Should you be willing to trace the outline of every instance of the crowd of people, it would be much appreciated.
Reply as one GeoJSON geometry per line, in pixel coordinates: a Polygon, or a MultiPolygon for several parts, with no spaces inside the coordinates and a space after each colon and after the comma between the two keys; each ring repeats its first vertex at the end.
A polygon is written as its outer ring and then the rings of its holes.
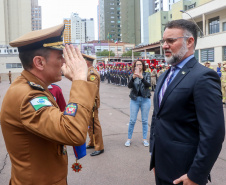
{"type": "Polygon", "coordinates": [[[104,148],[101,128],[98,118],[98,110],[100,103],[99,91],[100,81],[107,79],[111,84],[130,87],[130,117],[128,131],[128,136],[125,146],[130,147],[133,132],[139,110],[141,110],[143,134],[143,143],[145,147],[149,146],[149,151],[151,155],[150,170],[154,170],[156,185],[206,185],[210,177],[211,170],[221,150],[225,135],[225,128],[221,88],[221,82],[225,82],[222,86],[226,89],[226,63],[222,65],[224,70],[215,71],[198,63],[194,56],[197,39],[197,27],[193,22],[181,19],[171,21],[166,24],[161,43],[164,53],[166,62],[170,67],[161,66],[152,67],[146,66],[144,62],[138,60],[134,62],[132,68],[110,67],[105,70],[100,68],[100,76],[92,66],[93,58],[82,54],[79,50],[71,45],[63,45],[62,39],[64,28],[63,24],[50,28],[29,33],[11,42],[11,47],[18,47],[19,55],[24,70],[21,74],[10,86],[3,100],[1,111],[1,127],[7,150],[9,154],[12,166],[10,184],[53,184],[66,185],[68,165],[67,153],[65,145],[74,146],[82,146],[86,141],[87,133],[89,133],[90,140],[87,149],[94,148],[95,150],[90,156],[95,156],[104,152],[104,148]],[[62,71],[67,79],[72,81],[69,102],[61,108],[57,100],[59,96],[54,95],[54,83],[62,79],[62,71]],[[155,91],[153,99],[153,109],[149,141],[147,136],[148,130],[148,118],[151,105],[151,90],[155,91]],[[221,79],[218,75],[221,71],[221,79]]]}

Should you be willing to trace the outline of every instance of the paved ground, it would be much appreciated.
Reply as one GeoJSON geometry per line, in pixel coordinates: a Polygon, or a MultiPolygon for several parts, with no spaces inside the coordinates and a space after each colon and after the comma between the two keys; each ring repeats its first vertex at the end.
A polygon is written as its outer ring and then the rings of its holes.
{"type": "MultiPolygon", "coordinates": [[[[67,147],[69,155],[68,182],[69,185],[134,185],[148,185],[146,184],[155,185],[153,173],[149,171],[149,166],[150,158],[148,148],[145,148],[142,144],[142,138],[141,117],[139,112],[138,119],[134,131],[132,143],[131,147],[127,148],[124,144],[127,138],[127,133],[129,118],[129,89],[125,87],[116,86],[106,83],[101,83],[100,93],[101,97],[101,106],[99,110],[99,115],[102,126],[105,149],[105,153],[95,157],[88,155],[94,150],[87,150],[87,156],[78,161],[83,165],[82,171],[78,173],[74,173],[71,168],[71,164],[75,161],[71,147],[67,147]]],[[[226,185],[226,146],[225,142],[222,151],[211,173],[212,175],[212,185],[226,185]]],[[[1,131],[0,134],[0,185],[8,184],[11,166],[9,158],[4,143],[1,131]]],[[[63,78],[63,80],[58,83],[62,88],[66,100],[68,100],[71,82],[63,78]]],[[[4,81],[0,84],[0,106],[1,106],[3,98],[9,86],[8,82],[4,81]]],[[[153,105],[150,110],[149,121],[149,126],[153,109],[153,105]]],[[[224,111],[226,114],[226,110],[224,107],[224,111]]]]}

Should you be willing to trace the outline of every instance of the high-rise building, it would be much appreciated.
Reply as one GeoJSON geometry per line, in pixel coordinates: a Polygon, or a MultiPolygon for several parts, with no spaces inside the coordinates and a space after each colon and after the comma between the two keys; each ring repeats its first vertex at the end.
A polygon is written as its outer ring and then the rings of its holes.
{"type": "Polygon", "coordinates": [[[135,43],[135,45],[140,44],[141,42],[141,25],[140,6],[140,0],[122,0],[121,3],[121,25],[122,41],[124,42],[131,43],[135,43]]]}
{"type": "Polygon", "coordinates": [[[155,6],[154,1],[146,0],[142,0],[140,1],[141,11],[141,43],[145,45],[149,43],[149,30],[148,21],[148,17],[154,13],[155,13],[155,6]]]}
{"type": "Polygon", "coordinates": [[[71,19],[69,18],[65,18],[63,22],[64,22],[65,27],[64,32],[64,43],[71,43],[71,19]]]}
{"type": "Polygon", "coordinates": [[[155,12],[162,11],[167,11],[171,10],[172,6],[172,4],[173,4],[180,1],[181,0],[150,0],[155,3],[155,12]]]}
{"type": "Polygon", "coordinates": [[[121,15],[120,4],[120,0],[99,0],[99,3],[97,8],[98,12],[98,39],[101,40],[105,40],[109,39],[114,40],[121,41],[121,18],[120,13],[121,15]]]}
{"type": "Polygon", "coordinates": [[[94,40],[95,36],[94,35],[94,22],[93,18],[87,19],[81,19],[77,13],[72,13],[70,18],[68,18],[64,19],[65,28],[64,33],[64,42],[67,43],[71,43],[78,44],[83,43],[94,40]]]}
{"type": "Polygon", "coordinates": [[[17,38],[26,33],[31,31],[31,1],[25,0],[0,0],[0,45],[8,45],[10,41],[11,41],[17,38]]]}
{"type": "Polygon", "coordinates": [[[31,11],[32,31],[34,30],[38,30],[42,29],[42,17],[41,6],[38,6],[38,0],[31,0],[31,11]]]}

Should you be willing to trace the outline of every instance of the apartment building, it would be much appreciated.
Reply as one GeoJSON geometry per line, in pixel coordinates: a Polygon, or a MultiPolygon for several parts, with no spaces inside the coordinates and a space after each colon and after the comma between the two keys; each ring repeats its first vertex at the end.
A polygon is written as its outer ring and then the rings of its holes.
{"type": "Polygon", "coordinates": [[[38,0],[31,0],[31,19],[32,27],[32,31],[37,30],[43,29],[42,28],[42,17],[41,6],[38,6],[38,0]]]}

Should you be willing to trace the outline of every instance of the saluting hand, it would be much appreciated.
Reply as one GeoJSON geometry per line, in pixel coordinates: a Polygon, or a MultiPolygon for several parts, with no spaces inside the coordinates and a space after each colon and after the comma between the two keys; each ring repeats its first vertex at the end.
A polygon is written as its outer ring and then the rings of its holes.
{"type": "Polygon", "coordinates": [[[178,184],[182,182],[183,182],[183,185],[199,185],[189,179],[186,173],[185,175],[184,175],[177,179],[173,181],[173,184],[178,184]]]}
{"type": "Polygon", "coordinates": [[[65,62],[62,67],[62,70],[66,78],[67,78],[73,81],[74,80],[82,80],[87,81],[88,68],[86,62],[83,57],[81,53],[77,47],[76,49],[72,46],[74,45],[66,45],[63,51],[65,62]]]}

